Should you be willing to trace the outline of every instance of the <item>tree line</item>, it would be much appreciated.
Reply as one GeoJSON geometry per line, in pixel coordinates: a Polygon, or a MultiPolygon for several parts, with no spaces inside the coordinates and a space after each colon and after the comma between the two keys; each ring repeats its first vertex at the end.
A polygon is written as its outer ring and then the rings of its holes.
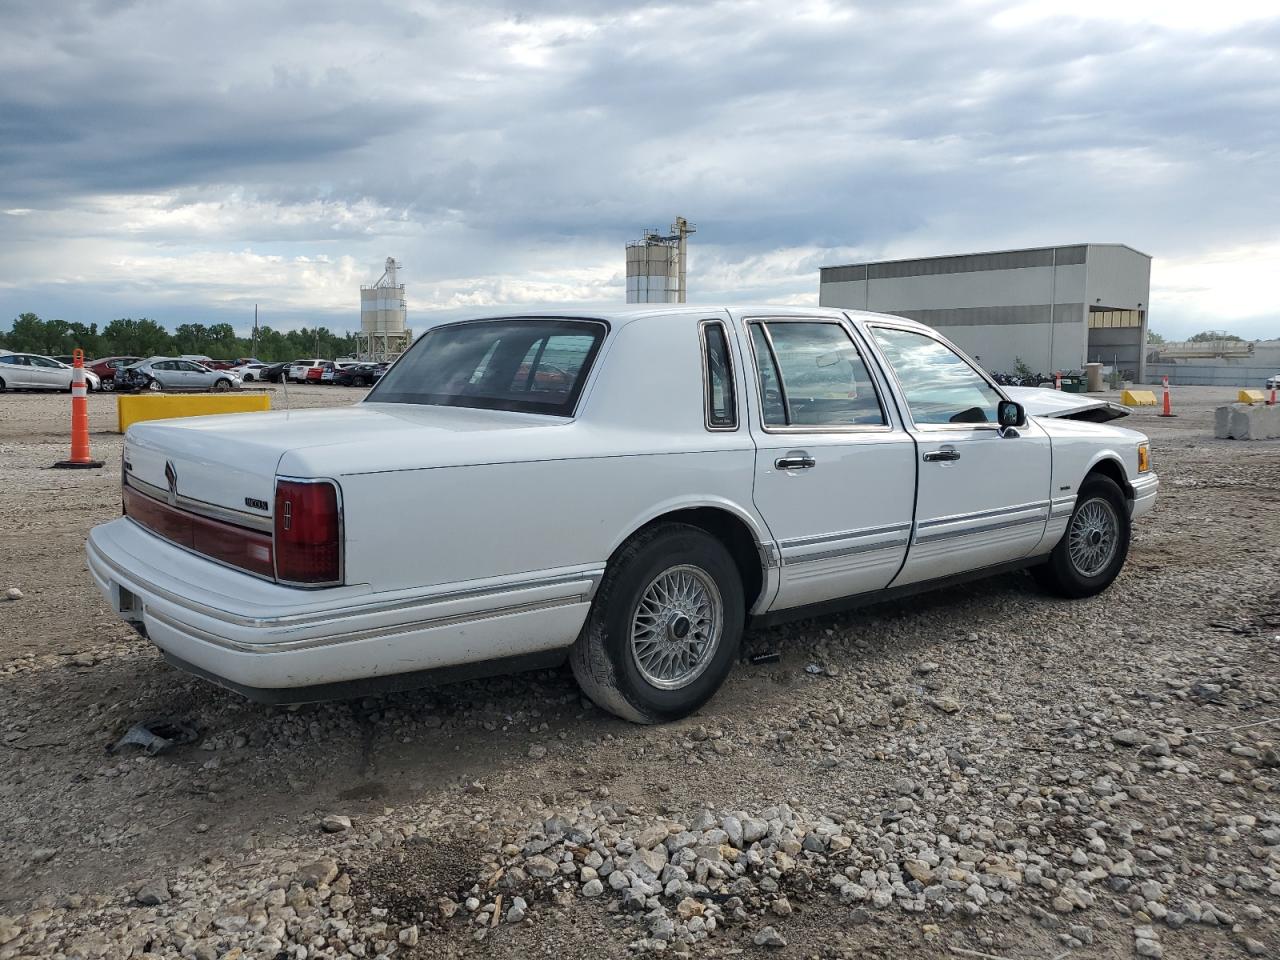
{"type": "Polygon", "coordinates": [[[357,347],[355,334],[334,332],[325,327],[305,328],[284,332],[261,326],[256,339],[237,336],[232,326],[226,322],[208,325],[193,323],[179,324],[172,333],[156,321],[146,318],[121,318],[110,321],[100,330],[97,324],[86,324],[55,319],[45,320],[33,313],[23,313],[14,319],[9,331],[0,331],[0,348],[49,356],[70,354],[77,348],[84,350],[86,357],[204,355],[221,361],[250,356],[271,362],[313,357],[330,359],[355,354],[357,347]]]}

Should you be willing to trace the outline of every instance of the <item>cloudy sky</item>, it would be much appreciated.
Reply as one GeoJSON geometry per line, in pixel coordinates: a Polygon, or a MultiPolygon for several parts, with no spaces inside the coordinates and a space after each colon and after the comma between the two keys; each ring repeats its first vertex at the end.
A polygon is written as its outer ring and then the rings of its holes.
{"type": "Polygon", "coordinates": [[[1253,336],[1280,336],[1280,13],[1274,0],[1102,0],[664,3],[551,0],[544,2],[165,2],[161,0],[8,0],[0,5],[0,326],[22,310],[88,322],[147,315],[167,323],[227,320],[246,330],[256,301],[269,324],[358,327],[358,284],[375,281],[388,254],[403,261],[412,321],[434,310],[520,302],[622,302],[624,242],[681,214],[697,224],[690,264],[691,300],[817,302],[818,266],[870,259],[1085,241],[1126,243],[1154,256],[1151,325],[1171,338],[1218,327],[1253,336]]]}

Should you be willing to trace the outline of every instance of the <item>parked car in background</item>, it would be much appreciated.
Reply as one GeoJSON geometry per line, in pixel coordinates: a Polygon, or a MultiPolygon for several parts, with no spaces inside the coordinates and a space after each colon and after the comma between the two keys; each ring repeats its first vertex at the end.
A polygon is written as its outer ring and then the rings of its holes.
{"type": "Polygon", "coordinates": [[[98,359],[86,364],[86,368],[94,373],[101,381],[103,389],[113,389],[115,385],[115,378],[118,372],[124,368],[140,361],[145,358],[133,356],[118,356],[98,359]]]}
{"type": "Polygon", "coordinates": [[[276,383],[281,382],[287,375],[289,367],[296,363],[304,362],[306,361],[291,360],[269,364],[262,372],[259,376],[260,380],[276,383]]]}
{"type": "MultiPolygon", "coordinates": [[[[0,391],[7,389],[56,390],[70,390],[74,368],[51,357],[36,354],[0,351],[0,391]]],[[[88,390],[94,391],[101,389],[100,377],[86,368],[85,377],[88,390]]]]}
{"type": "Polygon", "coordinates": [[[66,365],[71,366],[74,364],[74,355],[57,355],[50,358],[66,365]]]}
{"type": "Polygon", "coordinates": [[[124,368],[117,375],[117,389],[196,391],[210,391],[221,392],[239,388],[241,384],[240,378],[230,370],[214,370],[188,359],[153,357],[124,368]]]}
{"type": "Polygon", "coordinates": [[[241,378],[242,382],[248,382],[263,379],[262,372],[266,369],[268,365],[264,363],[253,361],[232,366],[228,368],[231,372],[235,373],[241,378]]]}
{"type": "Polygon", "coordinates": [[[1280,390],[1280,373],[1277,373],[1265,382],[1265,389],[1270,390],[1275,389],[1280,390]]]}
{"type": "Polygon", "coordinates": [[[636,313],[561,309],[549,314],[486,317],[432,326],[359,403],[339,408],[136,423],[124,438],[124,516],[92,530],[87,549],[89,569],[108,603],[182,668],[262,701],[297,702],[423,682],[424,672],[438,667],[569,662],[582,688],[599,706],[635,722],[657,722],[685,716],[712,697],[736,661],[744,630],[1027,567],[1044,589],[1072,599],[1096,595],[1113,584],[1127,558],[1132,522],[1154,508],[1158,485],[1145,435],[1118,426],[1031,415],[934,329],[900,317],[816,307],[671,307],[636,313]]]}
{"type": "Polygon", "coordinates": [[[331,362],[321,359],[296,360],[289,366],[287,376],[290,381],[302,383],[312,378],[309,371],[316,369],[314,380],[318,381],[322,365],[331,362]]]}
{"type": "Polygon", "coordinates": [[[346,386],[366,387],[377,382],[385,372],[386,366],[382,364],[366,363],[358,363],[341,367],[335,372],[333,383],[346,386]]]}
{"type": "Polygon", "coordinates": [[[331,361],[324,360],[316,362],[316,365],[307,367],[305,371],[305,381],[312,383],[322,383],[331,381],[336,365],[331,361]]]}

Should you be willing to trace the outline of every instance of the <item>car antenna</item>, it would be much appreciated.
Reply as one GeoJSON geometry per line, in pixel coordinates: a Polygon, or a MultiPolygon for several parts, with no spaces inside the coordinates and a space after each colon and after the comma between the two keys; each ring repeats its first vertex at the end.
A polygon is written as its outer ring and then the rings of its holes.
{"type": "Polygon", "coordinates": [[[288,381],[288,365],[284,369],[281,379],[281,384],[283,392],[286,412],[291,412],[287,385],[288,381]]]}

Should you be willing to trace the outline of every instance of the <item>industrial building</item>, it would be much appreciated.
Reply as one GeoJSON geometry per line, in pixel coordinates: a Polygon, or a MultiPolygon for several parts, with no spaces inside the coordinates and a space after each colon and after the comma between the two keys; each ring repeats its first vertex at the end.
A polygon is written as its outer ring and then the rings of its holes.
{"type": "Polygon", "coordinates": [[[1254,341],[1218,339],[1210,340],[1173,342],[1150,346],[1148,350],[1148,374],[1154,380],[1167,375],[1171,384],[1261,388],[1269,378],[1280,374],[1280,340],[1254,341]]]}
{"type": "Polygon", "coordinates": [[[697,231],[684,217],[677,217],[671,226],[669,235],[662,235],[655,229],[647,229],[639,241],[629,242],[626,246],[626,303],[686,303],[687,236],[697,231]]]}
{"type": "Polygon", "coordinates": [[[863,309],[900,315],[934,326],[992,372],[1013,372],[1020,361],[1035,372],[1081,370],[1086,362],[1100,361],[1108,368],[1117,367],[1126,379],[1145,381],[1147,316],[1149,302],[1151,257],[1122,244],[1078,244],[915,259],[821,267],[819,302],[824,306],[863,309]]]}
{"type": "Polygon", "coordinates": [[[385,262],[384,273],[373,285],[361,286],[361,328],[357,337],[359,358],[364,361],[379,362],[393,360],[406,349],[413,337],[407,326],[407,307],[404,284],[398,282],[397,273],[401,266],[394,258],[388,257],[385,262]]]}

